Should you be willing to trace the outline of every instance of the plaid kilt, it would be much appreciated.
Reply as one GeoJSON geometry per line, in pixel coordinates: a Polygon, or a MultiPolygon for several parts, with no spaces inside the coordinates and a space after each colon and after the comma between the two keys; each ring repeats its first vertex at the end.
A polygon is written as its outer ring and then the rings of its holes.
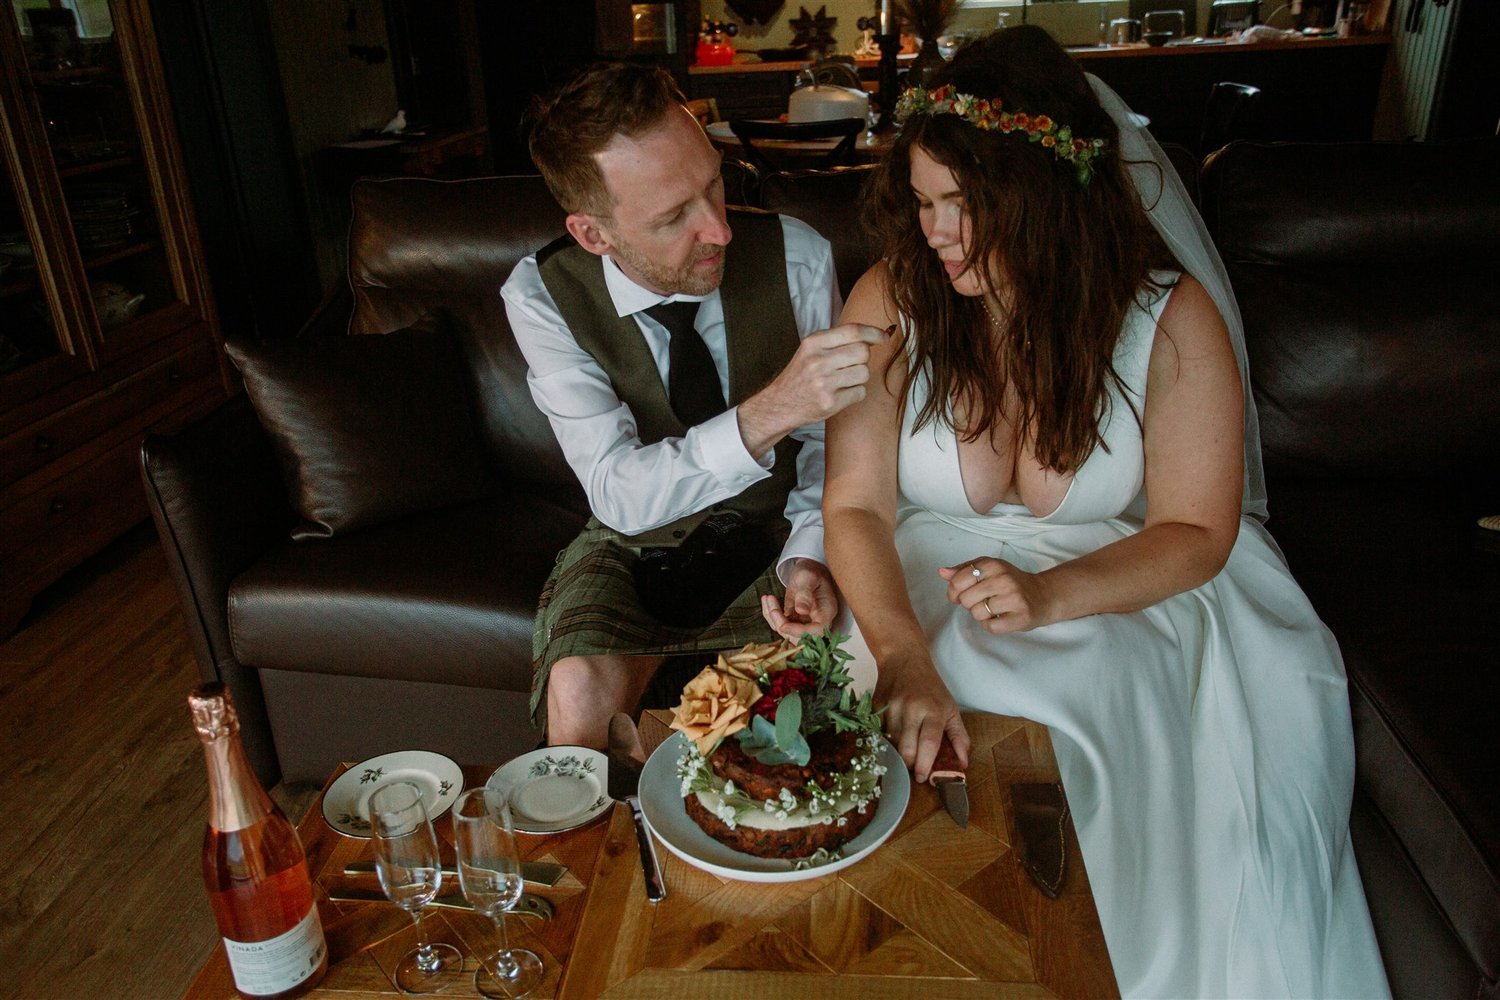
{"type": "MultiPolygon", "coordinates": [[[[775,572],[775,560],[739,594],[719,618],[706,627],[688,628],[661,624],[640,607],[632,568],[638,557],[634,549],[620,544],[616,533],[591,517],[583,532],[561,552],[541,594],[533,638],[533,678],[530,705],[533,721],[546,731],[546,686],[552,664],[569,656],[609,655],[664,655],[709,653],[738,648],[750,642],[770,642],[778,638],[761,616],[760,597],[769,593],[782,600],[785,590],[775,572]]],[[[777,546],[783,543],[789,527],[784,520],[777,546]]]]}

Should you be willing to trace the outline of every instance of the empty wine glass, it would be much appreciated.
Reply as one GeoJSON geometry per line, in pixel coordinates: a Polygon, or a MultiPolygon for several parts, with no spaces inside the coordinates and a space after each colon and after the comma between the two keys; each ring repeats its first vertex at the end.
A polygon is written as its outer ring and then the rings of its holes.
{"type": "Polygon", "coordinates": [[[429,942],[424,930],[421,911],[437,894],[441,884],[441,868],[438,844],[418,787],[412,783],[397,781],[381,786],[370,796],[369,805],[376,868],[382,888],[389,899],[412,915],[416,928],[418,947],[401,959],[396,969],[396,985],[411,993],[434,993],[454,983],[463,966],[463,955],[451,945],[429,942]]]}
{"type": "Polygon", "coordinates": [[[519,854],[513,827],[509,799],[506,790],[486,787],[465,791],[454,806],[453,816],[460,880],[464,894],[475,910],[494,920],[501,945],[497,951],[483,958],[475,976],[475,987],[483,996],[495,998],[517,998],[527,996],[542,980],[542,961],[533,951],[510,948],[504,916],[520,900],[523,890],[519,854]]]}

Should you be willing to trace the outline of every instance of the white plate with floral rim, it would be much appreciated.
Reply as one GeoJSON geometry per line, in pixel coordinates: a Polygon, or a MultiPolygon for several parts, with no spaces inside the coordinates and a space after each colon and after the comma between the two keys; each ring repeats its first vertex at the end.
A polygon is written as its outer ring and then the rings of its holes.
{"type": "Polygon", "coordinates": [[[447,756],[432,751],[406,750],[379,755],[356,764],[337,778],[324,795],[322,806],[323,819],[337,832],[348,837],[367,838],[371,836],[368,801],[377,789],[394,781],[407,781],[421,789],[423,802],[430,819],[435,820],[444,814],[456,800],[463,787],[463,777],[461,767],[447,756]]]}
{"type": "Polygon", "coordinates": [[[507,789],[511,800],[514,826],[518,832],[533,834],[553,834],[583,826],[608,811],[613,803],[607,793],[607,757],[599,751],[579,746],[552,746],[520,755],[497,769],[486,782],[486,787],[507,789]]]}
{"type": "Polygon", "coordinates": [[[677,732],[654,751],[642,769],[639,788],[642,811],[652,831],[671,852],[689,864],[720,877],[747,882],[782,883],[819,878],[855,864],[879,847],[894,832],[906,809],[910,793],[910,776],[896,749],[882,737],[879,760],[887,769],[881,780],[880,795],[875,814],[867,827],[842,847],[840,856],[817,864],[783,859],[761,858],[732,849],[709,836],[687,815],[677,772],[677,761],[687,748],[687,736],[677,732]]]}

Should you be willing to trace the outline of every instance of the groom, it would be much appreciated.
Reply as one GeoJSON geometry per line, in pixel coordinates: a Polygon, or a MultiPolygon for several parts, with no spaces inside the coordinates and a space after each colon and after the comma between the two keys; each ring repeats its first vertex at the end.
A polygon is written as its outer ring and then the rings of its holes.
{"type": "Polygon", "coordinates": [[[823,420],[863,396],[870,347],[884,334],[856,324],[829,328],[840,306],[829,243],[800,221],[768,214],[726,210],[719,158],[664,70],[610,63],[588,70],[535,110],[529,149],[549,188],[567,212],[567,235],[518,264],[502,291],[509,319],[527,363],[530,388],[588,496],[594,517],[562,553],[541,595],[535,627],[532,709],[551,743],[604,747],[611,714],[633,709],[665,655],[714,651],[775,638],[761,618],[764,597],[789,635],[831,623],[839,607],[822,549],[823,420]]]}

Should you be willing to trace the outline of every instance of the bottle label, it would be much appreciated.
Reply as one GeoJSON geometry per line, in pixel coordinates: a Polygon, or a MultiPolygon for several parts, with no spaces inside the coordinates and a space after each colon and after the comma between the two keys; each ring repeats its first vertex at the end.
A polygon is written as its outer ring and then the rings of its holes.
{"type": "Polygon", "coordinates": [[[315,902],[305,917],[292,929],[276,937],[258,942],[239,942],[227,938],[223,939],[236,987],[245,994],[256,996],[269,996],[285,992],[295,987],[311,976],[321,966],[326,946],[317,907],[315,902]]]}

